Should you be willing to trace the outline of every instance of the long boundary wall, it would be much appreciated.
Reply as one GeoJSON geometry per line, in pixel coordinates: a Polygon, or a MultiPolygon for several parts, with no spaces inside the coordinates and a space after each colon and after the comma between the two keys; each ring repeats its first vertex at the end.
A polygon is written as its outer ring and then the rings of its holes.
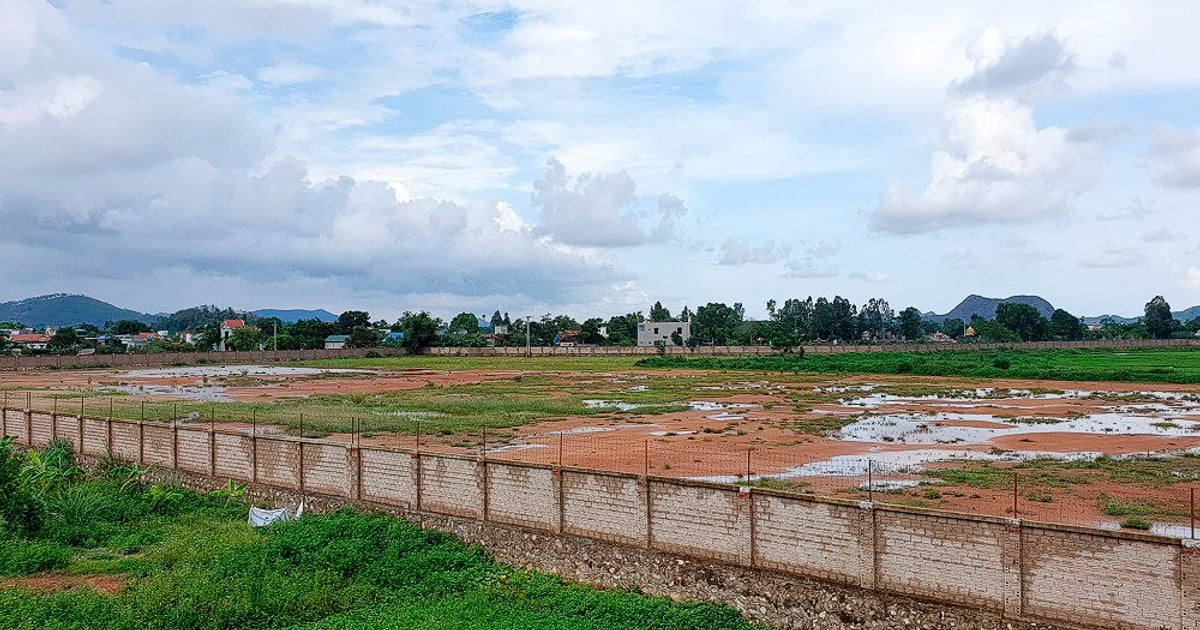
{"type": "Polygon", "coordinates": [[[55,438],[69,442],[83,455],[100,456],[110,453],[145,465],[435,515],[451,516],[518,527],[550,535],[570,535],[674,554],[698,560],[804,577],[872,591],[987,611],[1011,619],[1100,628],[1147,630],[1200,628],[1200,554],[1193,542],[1136,533],[1113,532],[791,494],[767,490],[658,477],[536,465],[462,456],[397,451],[322,440],[214,431],[195,425],[138,422],[2,409],[0,433],[26,446],[40,446],[55,438]]]}
{"type": "MultiPolygon", "coordinates": [[[[203,363],[226,364],[260,364],[327,359],[362,358],[370,353],[374,356],[402,356],[410,353],[402,348],[376,348],[372,349],[254,351],[238,352],[147,353],[74,356],[0,356],[0,370],[144,367],[203,363]]],[[[422,349],[422,354],[433,356],[476,357],[524,357],[656,356],[661,353],[672,356],[758,356],[771,354],[778,351],[767,345],[753,346],[700,346],[694,349],[672,346],[662,348],[642,346],[536,346],[531,348],[502,346],[492,347],[434,347],[422,349]]],[[[937,352],[1008,349],[1017,350],[1040,349],[1130,349],[1188,347],[1200,347],[1200,339],[1171,339],[1167,340],[1114,340],[1067,342],[980,343],[869,344],[807,345],[799,347],[807,354],[835,354],[881,352],[937,352]]]]}

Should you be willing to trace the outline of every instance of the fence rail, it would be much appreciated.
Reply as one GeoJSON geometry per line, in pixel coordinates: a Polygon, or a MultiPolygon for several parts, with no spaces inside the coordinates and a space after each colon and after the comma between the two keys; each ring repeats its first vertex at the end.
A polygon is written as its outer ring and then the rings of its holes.
{"type": "Polygon", "coordinates": [[[987,610],[1008,617],[1101,628],[1176,629],[1200,627],[1200,558],[1190,542],[1137,533],[1113,532],[801,494],[649,474],[649,466],[640,474],[569,467],[560,459],[552,465],[498,459],[484,447],[478,454],[429,453],[418,440],[410,450],[364,446],[356,433],[342,441],[257,433],[257,428],[216,430],[216,423],[150,422],[5,407],[0,412],[0,433],[33,448],[63,439],[85,456],[108,456],[205,477],[237,480],[338,499],[602,540],[697,558],[810,577],[878,591],[987,610]]]}

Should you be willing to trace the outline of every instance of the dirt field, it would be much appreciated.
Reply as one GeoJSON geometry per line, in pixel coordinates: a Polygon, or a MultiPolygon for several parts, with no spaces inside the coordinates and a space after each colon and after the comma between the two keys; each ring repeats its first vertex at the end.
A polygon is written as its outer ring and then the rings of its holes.
{"type": "Polygon", "coordinates": [[[849,376],[667,370],[572,371],[568,370],[331,370],[287,367],[207,366],[153,370],[8,373],[2,383],[9,406],[113,416],[206,423],[226,430],[299,432],[345,442],[357,426],[364,445],[483,454],[492,458],[705,479],[978,513],[1019,516],[1035,520],[1145,529],[1170,535],[1188,535],[1190,498],[1200,473],[1200,386],[963,379],[893,376],[849,376]]]}

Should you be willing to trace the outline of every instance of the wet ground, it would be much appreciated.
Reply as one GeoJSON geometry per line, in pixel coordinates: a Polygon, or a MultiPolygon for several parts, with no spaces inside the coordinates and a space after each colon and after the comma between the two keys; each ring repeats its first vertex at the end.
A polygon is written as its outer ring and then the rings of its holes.
{"type": "MultiPolygon", "coordinates": [[[[1013,515],[1029,518],[1103,526],[1133,525],[1176,536],[1185,525],[1200,446],[1200,386],[962,380],[949,378],[720,373],[696,371],[626,371],[617,373],[493,370],[440,371],[430,370],[373,371],[251,366],[206,367],[151,370],[20,373],[6,376],[3,386],[10,393],[86,390],[148,400],[254,401],[262,402],[381,393],[399,395],[416,389],[443,388],[455,396],[456,389],[486,385],[503,398],[505,385],[521,386],[522,400],[576,396],[587,415],[553,417],[491,433],[470,431],[423,435],[370,432],[360,437],[363,444],[454,451],[516,460],[760,485],[963,511],[1013,515]],[[1169,457],[1165,478],[1130,477],[1120,462],[1169,457]],[[1017,487],[993,474],[998,469],[1018,475],[1017,487]],[[1078,464],[1117,461],[1094,469],[1078,464]],[[946,475],[948,469],[971,474],[946,475]]],[[[390,409],[371,412],[413,422],[438,418],[438,411],[390,409]]],[[[251,430],[251,424],[215,423],[223,428],[251,430]]],[[[334,430],[328,439],[349,440],[349,433],[334,430]]]]}

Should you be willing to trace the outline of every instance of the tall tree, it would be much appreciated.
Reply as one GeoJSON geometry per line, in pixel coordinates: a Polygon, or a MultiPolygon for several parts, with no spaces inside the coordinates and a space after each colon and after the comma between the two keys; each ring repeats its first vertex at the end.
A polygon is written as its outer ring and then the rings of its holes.
{"type": "Polygon", "coordinates": [[[1056,309],[1051,316],[1049,326],[1049,335],[1056,339],[1071,341],[1082,339],[1086,328],[1081,319],[1062,309],[1056,309]]]}
{"type": "Polygon", "coordinates": [[[352,310],[343,312],[338,318],[337,327],[342,334],[349,334],[356,326],[371,326],[370,316],[368,312],[352,310]]]}
{"type": "Polygon", "coordinates": [[[662,302],[656,301],[649,311],[649,320],[652,322],[662,322],[671,321],[671,315],[669,310],[660,303],[662,302]]]}
{"type": "Polygon", "coordinates": [[[1147,332],[1152,338],[1159,339],[1169,338],[1175,326],[1174,320],[1169,303],[1161,295],[1155,297],[1145,305],[1144,316],[1144,322],[1147,332]]]}
{"type": "Polygon", "coordinates": [[[736,303],[731,307],[721,303],[710,303],[698,308],[693,319],[692,335],[697,337],[703,342],[711,343],[715,345],[727,345],[734,339],[740,325],[744,319],[744,308],[740,303],[736,303]]]}
{"type": "Polygon", "coordinates": [[[232,349],[236,351],[250,351],[260,349],[262,338],[261,331],[256,327],[247,325],[233,330],[227,345],[232,349]]]}
{"type": "Polygon", "coordinates": [[[473,313],[463,312],[455,316],[451,321],[448,327],[448,332],[463,334],[475,333],[479,332],[478,319],[473,313]]]}
{"type": "Polygon", "coordinates": [[[144,332],[151,332],[150,327],[143,322],[132,320],[119,320],[114,322],[106,322],[105,329],[110,333],[116,335],[134,335],[144,332]]]}
{"type": "Polygon", "coordinates": [[[48,342],[48,347],[54,350],[63,351],[72,348],[79,343],[78,335],[73,327],[63,327],[58,329],[48,342]]]}
{"type": "Polygon", "coordinates": [[[906,340],[915,340],[922,334],[922,325],[921,312],[916,308],[911,306],[906,308],[899,314],[898,323],[899,335],[906,340]]]}
{"type": "Polygon", "coordinates": [[[437,337],[437,331],[441,324],[440,320],[433,317],[425,311],[417,312],[406,311],[398,320],[397,326],[404,335],[404,342],[406,347],[413,351],[418,351],[423,348],[430,346],[437,337]]]}
{"type": "Polygon", "coordinates": [[[368,326],[357,326],[350,332],[349,346],[355,348],[374,348],[379,346],[382,340],[382,336],[375,327],[368,326]]]}
{"type": "Polygon", "coordinates": [[[1014,333],[1023,341],[1036,341],[1043,340],[1047,337],[1048,323],[1036,308],[1027,304],[1011,302],[1005,302],[998,305],[996,311],[995,321],[1014,333]]]}

